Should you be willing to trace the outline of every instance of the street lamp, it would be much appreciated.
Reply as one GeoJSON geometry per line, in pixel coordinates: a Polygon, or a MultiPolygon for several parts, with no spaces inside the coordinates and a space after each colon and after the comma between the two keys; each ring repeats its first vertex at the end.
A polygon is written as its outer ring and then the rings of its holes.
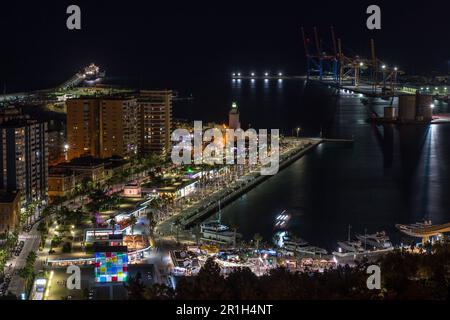
{"type": "Polygon", "coordinates": [[[68,158],[68,155],[69,145],[66,143],[64,146],[64,151],[65,159],[67,162],[68,158]]]}

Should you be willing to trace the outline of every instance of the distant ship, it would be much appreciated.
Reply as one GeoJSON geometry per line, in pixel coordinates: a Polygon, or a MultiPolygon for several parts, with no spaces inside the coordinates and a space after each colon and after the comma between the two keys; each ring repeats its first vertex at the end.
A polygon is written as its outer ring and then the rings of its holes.
{"type": "Polygon", "coordinates": [[[93,82],[98,81],[105,77],[105,72],[101,72],[99,67],[97,66],[93,63],[90,64],[90,65],[86,67],[78,73],[85,81],[89,82],[93,82]]]}

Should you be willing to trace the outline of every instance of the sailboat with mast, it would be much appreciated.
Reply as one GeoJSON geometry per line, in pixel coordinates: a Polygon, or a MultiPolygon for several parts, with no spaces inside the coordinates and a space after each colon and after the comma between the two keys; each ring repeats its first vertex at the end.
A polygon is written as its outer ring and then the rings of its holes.
{"type": "Polygon", "coordinates": [[[221,222],[221,204],[219,199],[218,205],[219,207],[218,215],[216,220],[208,221],[200,225],[200,230],[203,241],[229,245],[231,244],[235,244],[237,239],[242,236],[234,230],[232,230],[221,222]]]}
{"type": "Polygon", "coordinates": [[[360,253],[364,252],[364,248],[362,246],[362,242],[358,240],[359,241],[352,241],[351,238],[351,225],[349,225],[348,230],[348,240],[346,241],[341,241],[337,243],[339,247],[338,250],[339,253],[360,253]]]}

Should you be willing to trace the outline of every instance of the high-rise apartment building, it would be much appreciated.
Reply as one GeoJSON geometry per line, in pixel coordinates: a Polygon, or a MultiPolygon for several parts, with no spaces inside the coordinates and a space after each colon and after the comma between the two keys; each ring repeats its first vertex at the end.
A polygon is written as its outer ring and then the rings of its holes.
{"type": "Polygon", "coordinates": [[[129,158],[137,154],[139,141],[138,135],[139,131],[137,99],[130,97],[104,97],[102,98],[80,98],[67,101],[67,130],[68,152],[68,160],[85,156],[91,156],[95,158],[108,158],[114,156],[129,158]]]}
{"type": "Polygon", "coordinates": [[[119,156],[125,158],[130,158],[138,154],[139,136],[138,107],[137,100],[133,97],[111,97],[102,99],[100,110],[100,158],[109,158],[113,156],[119,156]]]}
{"type": "Polygon", "coordinates": [[[99,134],[100,130],[99,126],[100,120],[99,121],[100,100],[93,98],[79,98],[66,101],[67,117],[67,143],[68,147],[67,154],[68,160],[82,156],[88,156],[99,157],[100,149],[99,134]]]}
{"type": "Polygon", "coordinates": [[[0,188],[9,192],[20,191],[22,205],[26,205],[33,201],[40,201],[47,200],[48,160],[48,148],[47,123],[28,119],[21,115],[17,115],[17,118],[9,118],[0,124],[0,188]]]}
{"type": "Polygon", "coordinates": [[[172,91],[168,90],[146,90],[141,92],[138,101],[140,109],[140,149],[143,155],[152,153],[164,155],[168,155],[170,151],[171,145],[172,113],[172,91]]]}

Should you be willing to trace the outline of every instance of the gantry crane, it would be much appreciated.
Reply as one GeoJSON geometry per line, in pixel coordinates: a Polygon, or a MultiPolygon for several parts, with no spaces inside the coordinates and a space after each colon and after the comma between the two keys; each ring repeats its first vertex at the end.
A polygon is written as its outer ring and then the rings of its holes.
{"type": "Polygon", "coordinates": [[[377,93],[378,89],[382,87],[382,93],[385,94],[390,90],[394,96],[395,92],[395,87],[398,75],[402,73],[397,67],[390,67],[377,58],[375,48],[375,40],[371,39],[370,44],[371,58],[367,59],[358,56],[352,57],[346,56],[343,50],[341,39],[336,37],[334,26],[330,26],[333,55],[328,54],[323,51],[317,27],[313,27],[314,42],[312,45],[310,40],[306,35],[303,26],[301,29],[307,64],[307,78],[309,79],[313,73],[317,73],[318,79],[322,82],[324,75],[332,75],[334,82],[341,84],[345,81],[351,81],[351,84],[356,87],[360,86],[363,80],[372,87],[373,93],[377,93]],[[309,46],[315,46],[312,51],[309,46]],[[380,80],[379,74],[383,75],[380,80]]]}

